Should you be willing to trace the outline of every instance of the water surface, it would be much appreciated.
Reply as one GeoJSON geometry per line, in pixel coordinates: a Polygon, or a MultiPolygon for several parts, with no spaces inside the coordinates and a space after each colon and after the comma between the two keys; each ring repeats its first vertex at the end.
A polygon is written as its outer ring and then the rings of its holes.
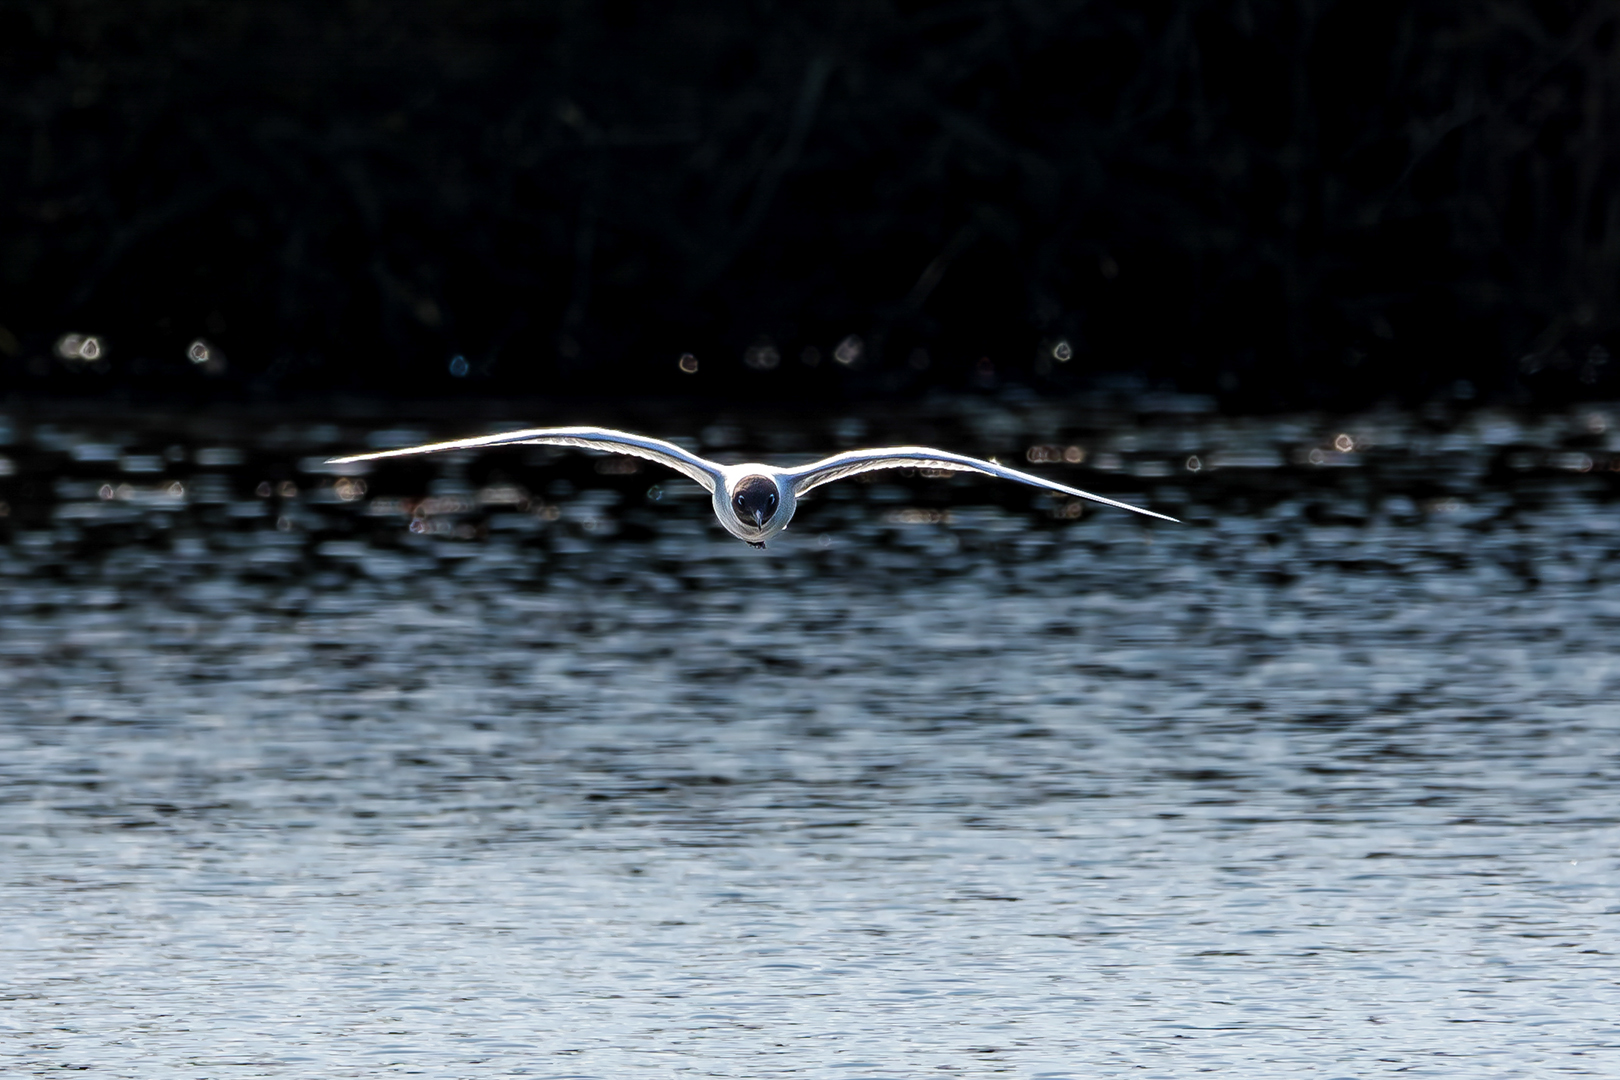
{"type": "Polygon", "coordinates": [[[723,456],[806,456],[864,442],[945,442],[1186,518],[1177,528],[989,482],[896,475],[820,489],[779,543],[757,552],[723,535],[695,485],[623,460],[531,450],[437,459],[334,475],[320,461],[338,450],[468,432],[464,423],[14,415],[2,428],[0,625],[0,1067],[9,1074],[168,1077],[1076,1076],[1614,1075],[1620,1068],[1620,730],[1618,444],[1606,409],[1533,417],[1488,412],[1232,421],[1172,399],[1134,411],[1016,402],[960,403],[804,424],[615,417],[723,456]]]}

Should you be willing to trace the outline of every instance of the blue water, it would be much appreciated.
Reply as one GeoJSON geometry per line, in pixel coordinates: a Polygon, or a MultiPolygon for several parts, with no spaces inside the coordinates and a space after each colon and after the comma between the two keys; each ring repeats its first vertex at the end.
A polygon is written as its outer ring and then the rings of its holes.
{"type": "Polygon", "coordinates": [[[1177,528],[976,480],[897,476],[821,488],[780,542],[757,552],[723,535],[694,485],[620,460],[516,450],[333,476],[319,461],[337,450],[482,429],[484,422],[15,416],[0,427],[0,536],[0,1072],[121,1077],[1128,1076],[1620,1075],[1620,521],[1611,410],[1223,420],[1188,402],[1148,412],[982,401],[802,424],[616,417],[720,455],[809,456],[859,442],[942,441],[1185,517],[1177,528]]]}

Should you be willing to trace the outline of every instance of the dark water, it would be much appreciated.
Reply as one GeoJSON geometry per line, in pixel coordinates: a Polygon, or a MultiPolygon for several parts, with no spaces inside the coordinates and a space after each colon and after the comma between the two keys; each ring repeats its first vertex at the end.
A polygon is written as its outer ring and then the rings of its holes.
{"type": "Polygon", "coordinates": [[[0,1072],[145,1077],[1050,1076],[1611,1076],[1620,1071],[1620,507],[1620,413],[1383,415],[1231,422],[1171,400],[1142,415],[1010,401],[789,425],[615,417],[726,454],[807,456],[866,441],[931,441],[1007,459],[1187,518],[1171,527],[987,482],[896,476],[820,489],[782,541],[759,553],[721,534],[695,485],[614,459],[519,450],[335,476],[318,464],[329,453],[376,443],[465,433],[479,424],[13,416],[3,427],[0,617],[0,1072]]]}

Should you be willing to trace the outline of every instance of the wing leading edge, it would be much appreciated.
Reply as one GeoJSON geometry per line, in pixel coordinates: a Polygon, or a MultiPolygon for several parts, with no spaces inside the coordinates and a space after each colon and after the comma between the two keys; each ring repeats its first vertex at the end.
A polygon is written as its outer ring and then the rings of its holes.
{"type": "Polygon", "coordinates": [[[1061,493],[1174,523],[1177,519],[990,462],[927,447],[892,447],[852,451],[834,456],[788,472],[795,496],[801,495],[823,484],[857,474],[877,470],[907,467],[930,468],[951,471],[975,472],[1061,493]]]}
{"type": "Polygon", "coordinates": [[[526,429],[487,436],[441,442],[330,459],[333,464],[366,461],[458,450],[510,445],[551,445],[575,447],[621,454],[661,463],[687,476],[712,493],[722,474],[717,465],[670,442],[611,429],[588,427],[526,429]]]}

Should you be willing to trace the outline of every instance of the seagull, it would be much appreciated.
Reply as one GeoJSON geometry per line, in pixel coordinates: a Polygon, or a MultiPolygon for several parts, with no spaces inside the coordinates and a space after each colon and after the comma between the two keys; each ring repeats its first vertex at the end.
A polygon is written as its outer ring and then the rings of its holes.
{"type": "Polygon", "coordinates": [[[856,449],[801,466],[785,468],[758,463],[725,465],[705,459],[671,442],[608,428],[580,426],[529,429],[329,459],[332,465],[451,451],[510,445],[546,445],[576,447],[631,456],[660,463],[692,479],[711,493],[714,513],[725,531],[757,548],[788,527],[802,495],[826,483],[865,472],[908,467],[947,471],[974,472],[1026,484],[1174,523],[1177,519],[1058,483],[995,463],[928,447],[908,446],[856,449]]]}

